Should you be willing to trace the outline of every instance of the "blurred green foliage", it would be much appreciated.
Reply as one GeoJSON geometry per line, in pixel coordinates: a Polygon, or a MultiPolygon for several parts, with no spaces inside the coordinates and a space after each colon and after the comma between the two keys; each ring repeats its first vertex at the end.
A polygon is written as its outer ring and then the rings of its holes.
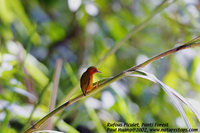
{"type": "MultiPolygon", "coordinates": [[[[146,18],[150,16],[152,11],[163,1],[151,0],[147,2],[146,0],[102,0],[98,1],[94,0],[61,0],[57,1],[49,0],[0,0],[0,132],[4,133],[8,132],[15,133],[22,131],[33,123],[41,118],[48,113],[51,96],[53,77],[55,69],[55,63],[58,58],[62,59],[64,63],[60,78],[59,87],[57,95],[57,106],[66,97],[79,82],[80,74],[89,66],[96,65],[99,60],[103,56],[133,28],[140,24],[146,18]],[[36,106],[33,116],[28,120],[34,105],[36,106]]],[[[180,115],[170,102],[169,98],[160,87],[144,79],[127,77],[113,84],[102,92],[98,93],[94,97],[83,100],[71,106],[55,117],[54,122],[54,130],[68,132],[106,132],[106,122],[152,122],[169,123],[169,127],[186,127],[180,115]]],[[[124,70],[136,64],[140,63],[157,54],[189,40],[199,35],[200,27],[200,2],[196,0],[185,0],[174,2],[149,21],[145,28],[133,36],[113,54],[112,54],[97,67],[102,73],[95,76],[95,81],[115,75],[124,70]]],[[[184,96],[193,100],[200,101],[200,48],[195,48],[182,51],[151,64],[143,69],[154,74],[161,80],[184,96]]],[[[200,124],[191,111],[185,108],[190,121],[193,127],[200,127],[200,124]]],[[[80,95],[81,91],[79,87],[74,95],[80,95]]]]}

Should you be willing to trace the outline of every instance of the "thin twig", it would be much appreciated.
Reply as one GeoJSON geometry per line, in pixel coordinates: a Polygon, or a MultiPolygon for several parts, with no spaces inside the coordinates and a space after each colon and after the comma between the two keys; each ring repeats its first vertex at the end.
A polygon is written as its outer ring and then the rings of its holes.
{"type": "Polygon", "coordinates": [[[128,70],[122,72],[115,76],[102,81],[102,83],[100,80],[100,83],[96,89],[96,87],[91,91],[87,93],[87,96],[85,96],[82,94],[75,98],[66,102],[62,105],[57,108],[48,114],[36,123],[30,128],[24,133],[30,133],[34,131],[39,130],[40,126],[44,124],[47,119],[58,113],[65,108],[74,103],[82,99],[83,98],[90,96],[96,93],[112,83],[116,81],[121,79],[127,75],[127,73],[131,73],[137,70],[138,69],[143,67],[150,63],[168,55],[187,48],[200,46],[200,43],[197,41],[200,41],[200,36],[180,46],[172,49],[171,49],[156,56],[151,58],[143,63],[139,65],[137,65],[128,69],[128,70]]]}
{"type": "Polygon", "coordinates": [[[23,133],[30,133],[39,129],[42,124],[44,124],[45,120],[46,121],[52,116],[58,113],[68,106],[79,100],[83,97],[85,96],[83,95],[81,95],[65,103],[54,110],[40,120],[30,128],[23,133]]]}
{"type": "Polygon", "coordinates": [[[199,43],[194,43],[200,40],[200,36],[197,37],[188,42],[183,45],[176,47],[165,52],[155,56],[142,63],[131,68],[126,71],[134,71],[138,69],[139,68],[145,67],[146,65],[151,63],[152,62],[157,60],[163,57],[168,55],[179,51],[185,49],[192,47],[200,46],[199,45],[199,43]]]}
{"type": "Polygon", "coordinates": [[[51,80],[49,80],[49,81],[42,90],[38,97],[39,97],[38,102],[35,103],[33,108],[28,119],[25,123],[25,125],[23,129],[22,130],[23,133],[27,127],[28,127],[31,120],[36,109],[39,105],[41,102],[43,95],[46,91],[49,85],[51,80]]]}
{"type": "MultiPolygon", "coordinates": [[[[61,59],[57,59],[56,62],[56,68],[53,84],[53,88],[51,96],[51,101],[49,109],[49,112],[53,111],[53,110],[55,107],[57,93],[58,87],[60,76],[61,71],[62,67],[62,61],[61,59]]],[[[47,123],[47,129],[50,130],[52,129],[52,122],[51,118],[50,118],[47,123]]]]}

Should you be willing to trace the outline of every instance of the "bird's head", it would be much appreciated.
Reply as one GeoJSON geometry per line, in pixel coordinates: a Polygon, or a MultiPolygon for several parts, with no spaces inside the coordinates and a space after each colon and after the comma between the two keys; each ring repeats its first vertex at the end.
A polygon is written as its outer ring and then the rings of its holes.
{"type": "Polygon", "coordinates": [[[98,70],[96,67],[92,66],[90,67],[86,70],[90,73],[89,74],[102,73],[99,71],[98,70]]]}

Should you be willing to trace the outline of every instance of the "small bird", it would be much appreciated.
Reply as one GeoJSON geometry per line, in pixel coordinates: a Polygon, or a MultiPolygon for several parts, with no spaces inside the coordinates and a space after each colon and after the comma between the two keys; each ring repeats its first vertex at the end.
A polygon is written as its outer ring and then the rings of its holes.
{"type": "Polygon", "coordinates": [[[83,93],[84,96],[86,96],[87,92],[93,89],[95,86],[93,86],[93,75],[96,73],[100,73],[102,72],[98,71],[96,67],[92,66],[90,67],[85,71],[81,77],[80,82],[81,89],[83,93]]]}

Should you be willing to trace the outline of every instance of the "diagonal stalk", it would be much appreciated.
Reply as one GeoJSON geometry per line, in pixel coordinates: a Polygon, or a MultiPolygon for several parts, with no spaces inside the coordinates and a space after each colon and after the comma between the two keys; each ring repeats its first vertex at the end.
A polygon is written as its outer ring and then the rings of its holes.
{"type": "Polygon", "coordinates": [[[169,50],[151,58],[143,63],[140,64],[130,68],[122,72],[117,75],[107,79],[101,80],[99,85],[89,92],[88,92],[87,96],[85,96],[82,94],[78,96],[73,99],[66,102],[45,116],[40,120],[37,122],[31,127],[27,130],[26,129],[25,133],[30,133],[34,131],[39,130],[39,129],[49,118],[58,113],[70,105],[86,97],[88,97],[96,93],[112,83],[116,81],[121,79],[127,75],[127,73],[131,73],[137,70],[138,69],[142,68],[151,63],[157,60],[170,54],[175,53],[178,51],[185,49],[187,49],[191,47],[195,47],[200,46],[200,36],[199,36],[195,38],[188,42],[187,42],[184,44],[175,48],[173,48],[169,50]]]}

